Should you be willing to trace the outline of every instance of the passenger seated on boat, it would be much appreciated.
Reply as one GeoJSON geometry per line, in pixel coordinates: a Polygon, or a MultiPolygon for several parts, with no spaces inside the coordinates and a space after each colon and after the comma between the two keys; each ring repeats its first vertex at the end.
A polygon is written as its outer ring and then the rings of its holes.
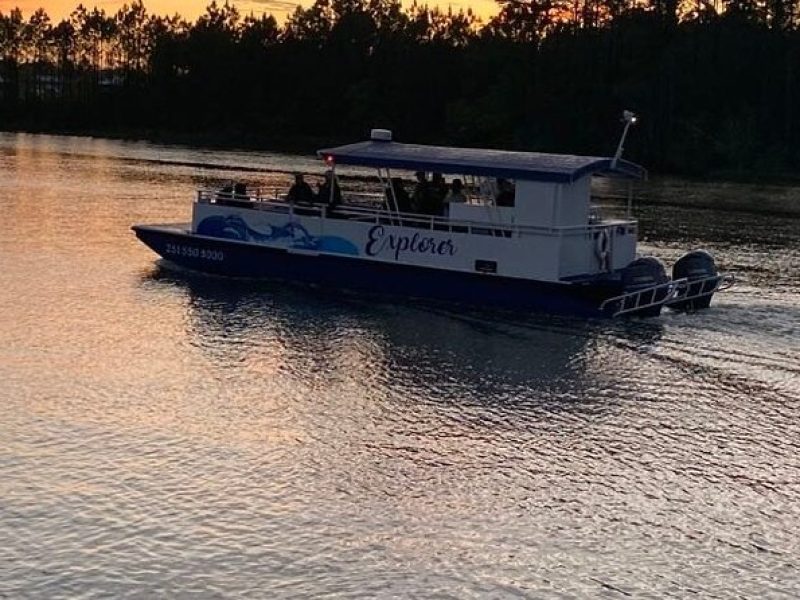
{"type": "Polygon", "coordinates": [[[395,177],[390,180],[391,190],[387,186],[386,195],[391,204],[392,197],[396,203],[396,209],[400,212],[411,212],[412,207],[411,203],[411,199],[405,189],[401,178],[395,177]]]}
{"type": "Polygon", "coordinates": [[[487,200],[494,201],[494,200],[498,194],[497,183],[495,179],[491,178],[481,178],[479,185],[479,193],[482,199],[487,200]]]}
{"type": "Polygon", "coordinates": [[[291,203],[311,204],[314,200],[314,194],[312,189],[308,183],[304,181],[304,176],[298,172],[295,176],[295,182],[290,189],[287,195],[286,200],[291,203]]]}
{"type": "Polygon", "coordinates": [[[233,188],[233,193],[235,198],[240,200],[245,199],[249,199],[247,193],[246,184],[237,181],[233,188]]]}
{"type": "Polygon", "coordinates": [[[216,202],[221,204],[243,208],[252,208],[253,206],[250,198],[247,193],[246,185],[243,183],[237,183],[234,185],[226,185],[217,195],[216,202]]]}
{"type": "Polygon", "coordinates": [[[233,197],[233,186],[229,184],[224,186],[217,192],[216,196],[217,200],[221,200],[230,199],[233,197]]]}
{"type": "Polygon", "coordinates": [[[216,203],[226,205],[230,205],[234,204],[234,189],[231,184],[227,184],[220,189],[216,194],[215,199],[216,203]]]}
{"type": "Polygon", "coordinates": [[[341,204],[342,200],[341,190],[337,182],[334,177],[333,172],[329,170],[325,174],[324,182],[318,187],[317,201],[322,204],[327,204],[329,209],[335,208],[341,204]]]}
{"type": "Polygon", "coordinates": [[[499,191],[495,201],[496,206],[505,207],[514,207],[515,191],[513,184],[507,180],[502,178],[497,178],[497,186],[499,191]]]}
{"type": "Polygon", "coordinates": [[[449,205],[449,204],[454,203],[466,203],[467,199],[465,194],[463,192],[463,182],[457,178],[452,181],[451,185],[451,189],[445,198],[445,203],[449,205]]]}

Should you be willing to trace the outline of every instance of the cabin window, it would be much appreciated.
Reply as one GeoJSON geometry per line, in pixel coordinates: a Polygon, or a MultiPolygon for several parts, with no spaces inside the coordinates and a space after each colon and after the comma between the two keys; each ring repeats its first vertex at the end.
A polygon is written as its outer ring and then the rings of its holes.
{"type": "Polygon", "coordinates": [[[479,194],[481,199],[480,203],[502,207],[513,207],[515,204],[515,197],[516,187],[514,182],[510,180],[502,178],[485,177],[479,179],[479,194]]]}

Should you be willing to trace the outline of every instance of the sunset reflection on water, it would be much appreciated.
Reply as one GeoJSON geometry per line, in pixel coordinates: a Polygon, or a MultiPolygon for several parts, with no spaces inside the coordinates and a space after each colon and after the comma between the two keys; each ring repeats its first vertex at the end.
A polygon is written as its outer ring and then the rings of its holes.
{"type": "Polygon", "coordinates": [[[596,322],[341,293],[279,283],[209,277],[170,268],[134,238],[132,223],[187,221],[196,187],[237,178],[251,185],[286,182],[292,169],[322,173],[315,158],[64,137],[0,134],[0,396],[5,412],[0,424],[0,526],[5,560],[0,563],[0,596],[16,597],[321,597],[599,597],[616,588],[632,596],[675,597],[763,596],[764,589],[792,596],[797,586],[800,407],[800,229],[793,218],[658,205],[638,207],[649,248],[671,259],[695,242],[712,250],[722,266],[740,271],[740,283],[705,312],[641,320],[596,322]]]}

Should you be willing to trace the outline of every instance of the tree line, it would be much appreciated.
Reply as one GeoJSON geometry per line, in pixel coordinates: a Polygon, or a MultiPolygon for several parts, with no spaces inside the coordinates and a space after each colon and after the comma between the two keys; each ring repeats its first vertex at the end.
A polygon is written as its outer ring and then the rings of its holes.
{"type": "Polygon", "coordinates": [[[470,11],[452,11],[416,4],[404,9],[397,0],[316,0],[309,8],[298,7],[281,26],[272,15],[242,15],[234,5],[212,3],[193,24],[179,16],[152,16],[138,0],[112,14],[79,5],[68,17],[55,24],[41,8],[26,18],[18,8],[0,16],[0,126],[47,131],[86,131],[142,137],[187,135],[230,144],[286,149],[362,139],[372,126],[391,128],[397,140],[603,155],[612,153],[620,128],[618,117],[624,107],[641,114],[641,123],[629,142],[626,155],[659,170],[688,174],[789,175],[800,165],[800,0],[499,0],[499,13],[483,22],[470,11]]]}

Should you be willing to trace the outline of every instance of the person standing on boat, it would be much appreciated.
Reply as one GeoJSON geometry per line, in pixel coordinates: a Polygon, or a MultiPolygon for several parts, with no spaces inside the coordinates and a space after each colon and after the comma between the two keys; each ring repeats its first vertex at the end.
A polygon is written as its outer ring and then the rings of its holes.
{"type": "Polygon", "coordinates": [[[425,172],[419,171],[416,175],[417,182],[412,197],[412,211],[416,213],[424,213],[427,202],[427,198],[429,194],[429,189],[430,185],[427,179],[425,172]]]}
{"type": "Polygon", "coordinates": [[[396,204],[396,209],[400,212],[412,212],[412,203],[410,198],[404,187],[402,178],[395,177],[390,180],[390,186],[387,186],[386,194],[391,204],[392,199],[396,204]]]}
{"type": "Polygon", "coordinates": [[[318,193],[318,203],[327,204],[329,208],[334,208],[340,205],[342,200],[341,190],[331,170],[327,170],[325,174],[324,182],[319,186],[318,193]]]}
{"type": "Polygon", "coordinates": [[[427,214],[440,216],[444,213],[445,205],[445,199],[448,192],[447,185],[441,173],[433,173],[431,182],[427,190],[424,213],[427,214]]]}
{"type": "Polygon", "coordinates": [[[497,186],[499,191],[495,201],[496,206],[501,207],[513,207],[515,198],[515,189],[513,184],[507,180],[502,178],[497,178],[497,186]]]}
{"type": "Polygon", "coordinates": [[[308,183],[304,179],[303,175],[298,172],[295,176],[295,182],[290,189],[287,195],[287,202],[294,203],[309,204],[314,202],[314,194],[312,189],[308,183]]]}
{"type": "Polygon", "coordinates": [[[448,192],[448,187],[446,181],[441,173],[433,173],[432,177],[431,186],[434,191],[434,195],[438,203],[443,202],[448,192]]]}

